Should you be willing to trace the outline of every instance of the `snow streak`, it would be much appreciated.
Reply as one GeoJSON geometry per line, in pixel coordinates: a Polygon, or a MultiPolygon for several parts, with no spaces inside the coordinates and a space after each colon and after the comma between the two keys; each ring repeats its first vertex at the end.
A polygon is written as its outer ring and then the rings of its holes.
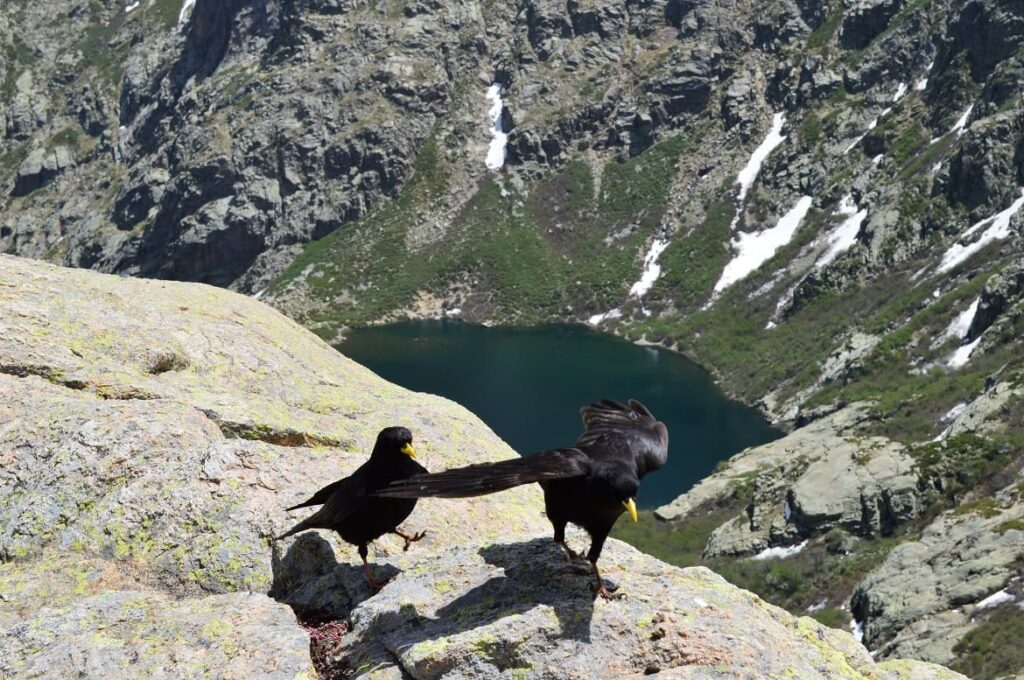
{"type": "Polygon", "coordinates": [[[183,28],[189,21],[193,12],[194,7],[196,0],[184,0],[182,7],[179,14],[178,23],[179,28],[183,28]]]}
{"type": "Polygon", "coordinates": [[[714,293],[718,294],[757,269],[790,241],[812,204],[812,197],[803,195],[792,209],[780,218],[776,226],[759,232],[741,233],[731,242],[735,253],[732,260],[727,264],[714,288],[714,293]]]}
{"type": "Polygon", "coordinates": [[[959,265],[981,250],[993,241],[1006,239],[1010,234],[1010,221],[1024,204],[1024,188],[1019,198],[1006,209],[991,217],[982,220],[973,225],[961,235],[960,239],[944,253],[942,260],[938,268],[938,273],[945,273],[959,265]],[[981,235],[969,243],[963,242],[987,225],[981,235]]]}
{"type": "Polygon", "coordinates": [[[854,245],[862,224],[867,216],[867,209],[858,209],[851,194],[847,194],[840,202],[837,213],[846,216],[846,219],[826,235],[829,245],[825,253],[819,257],[815,264],[818,269],[826,266],[847,250],[854,245]]]}
{"type": "Polygon", "coordinates": [[[786,547],[776,547],[768,548],[753,556],[751,559],[756,560],[764,560],[774,558],[784,559],[802,552],[809,542],[806,540],[797,545],[786,547]]]}
{"type": "Polygon", "coordinates": [[[502,87],[500,83],[492,83],[485,96],[486,100],[489,104],[488,115],[492,122],[491,133],[492,138],[489,147],[485,162],[488,169],[495,170],[500,169],[504,164],[506,158],[507,134],[503,129],[502,116],[504,105],[501,97],[502,87]]]}
{"type": "Polygon", "coordinates": [[[669,244],[668,240],[655,239],[644,260],[644,269],[640,279],[631,286],[630,294],[638,298],[642,298],[650,289],[660,275],[662,269],[657,260],[669,244]]]}

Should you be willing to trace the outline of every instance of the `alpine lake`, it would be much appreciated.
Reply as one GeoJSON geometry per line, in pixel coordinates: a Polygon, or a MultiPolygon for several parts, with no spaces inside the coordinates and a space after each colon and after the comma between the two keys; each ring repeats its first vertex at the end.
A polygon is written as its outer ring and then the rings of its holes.
{"type": "Polygon", "coordinates": [[[522,454],[544,449],[571,446],[582,431],[579,407],[602,398],[639,400],[667,425],[670,439],[668,464],[643,480],[637,503],[648,510],[669,502],[709,474],[719,462],[746,448],[771,441],[781,436],[754,410],[725,397],[705,370],[682,356],[662,349],[635,344],[579,326],[557,325],[528,328],[487,327],[448,320],[406,322],[351,330],[338,350],[386,379],[411,390],[437,394],[458,402],[479,416],[503,439],[522,454]]]}

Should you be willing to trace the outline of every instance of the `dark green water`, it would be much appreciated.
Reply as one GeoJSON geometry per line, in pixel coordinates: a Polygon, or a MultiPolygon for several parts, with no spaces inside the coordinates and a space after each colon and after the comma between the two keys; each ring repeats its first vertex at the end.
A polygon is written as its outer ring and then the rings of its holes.
{"type": "Polygon", "coordinates": [[[528,329],[489,328],[449,321],[419,321],[355,330],[338,349],[386,379],[413,390],[439,394],[461,403],[484,420],[496,433],[521,453],[573,444],[582,427],[578,411],[581,405],[606,397],[622,401],[632,398],[642,401],[668,428],[670,439],[669,463],[644,479],[637,503],[649,508],[669,502],[711,472],[717,463],[750,446],[773,440],[779,436],[756,412],[724,397],[704,370],[679,355],[662,350],[639,346],[576,326],[552,326],[528,329]]]}

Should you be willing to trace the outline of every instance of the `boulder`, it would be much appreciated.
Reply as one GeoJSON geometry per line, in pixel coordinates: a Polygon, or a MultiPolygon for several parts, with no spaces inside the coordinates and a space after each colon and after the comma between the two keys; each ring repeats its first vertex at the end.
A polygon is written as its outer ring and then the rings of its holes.
{"type": "Polygon", "coordinates": [[[67,147],[59,146],[50,152],[39,148],[33,150],[22,163],[18,171],[14,186],[11,192],[11,196],[25,196],[48,184],[66,170],[75,165],[73,153],[67,147]]]}
{"type": "Polygon", "coordinates": [[[1024,504],[1019,495],[1020,484],[1016,482],[987,498],[963,504],[955,510],[943,513],[926,528],[919,539],[896,546],[881,565],[864,579],[852,597],[851,610],[864,628],[864,642],[884,656],[907,656],[922,657],[937,663],[948,663],[954,659],[953,646],[975,625],[974,614],[978,613],[978,603],[1001,589],[1019,573],[1020,560],[1024,558],[1024,504]]]}
{"type": "Polygon", "coordinates": [[[889,534],[896,526],[917,517],[924,509],[918,490],[919,477],[915,462],[904,446],[881,437],[869,437],[858,434],[855,427],[866,417],[857,406],[843,409],[807,424],[781,439],[747,450],[729,460],[722,468],[670,504],[655,511],[658,518],[669,521],[682,519],[699,507],[726,503],[737,488],[750,482],[749,501],[744,513],[714,530],[705,552],[706,557],[748,554],[775,545],[791,543],[838,527],[859,535],[889,534]]]}

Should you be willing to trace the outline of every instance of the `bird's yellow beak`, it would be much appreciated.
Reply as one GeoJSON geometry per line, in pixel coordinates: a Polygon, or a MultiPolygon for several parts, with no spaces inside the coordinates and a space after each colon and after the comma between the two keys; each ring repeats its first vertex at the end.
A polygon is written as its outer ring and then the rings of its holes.
{"type": "Polygon", "coordinates": [[[629,499],[622,502],[622,504],[628,512],[633,522],[638,522],[638,517],[636,505],[634,499],[629,499]]]}
{"type": "Polygon", "coordinates": [[[409,456],[414,459],[416,458],[416,454],[415,450],[411,444],[412,443],[407,443],[401,447],[400,451],[404,454],[409,456]]]}

